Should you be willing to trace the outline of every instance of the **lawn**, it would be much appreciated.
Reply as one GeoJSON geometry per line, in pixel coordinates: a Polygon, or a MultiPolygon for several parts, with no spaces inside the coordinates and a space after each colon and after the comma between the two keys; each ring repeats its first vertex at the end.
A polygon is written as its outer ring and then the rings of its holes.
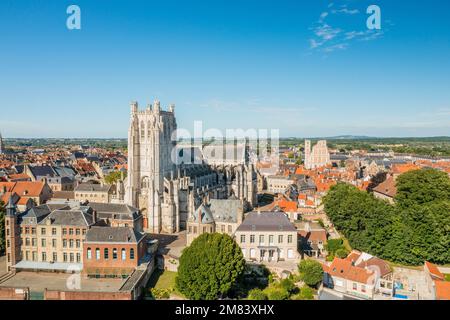
{"type": "Polygon", "coordinates": [[[172,293],[177,296],[182,297],[184,296],[176,290],[175,285],[175,281],[177,273],[175,272],[164,270],[165,271],[162,270],[156,269],[150,278],[148,283],[147,286],[148,289],[152,288],[159,289],[171,289],[172,293]]]}
{"type": "Polygon", "coordinates": [[[155,270],[149,281],[147,287],[152,288],[163,289],[174,288],[175,286],[175,280],[177,273],[175,272],[167,271],[163,271],[158,269],[156,270],[155,270]]]}

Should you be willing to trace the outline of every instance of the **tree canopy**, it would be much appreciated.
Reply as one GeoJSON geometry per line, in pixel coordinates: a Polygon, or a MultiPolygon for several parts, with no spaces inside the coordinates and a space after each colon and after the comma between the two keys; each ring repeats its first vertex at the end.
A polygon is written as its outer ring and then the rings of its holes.
{"type": "Polygon", "coordinates": [[[323,269],[321,264],[315,260],[307,259],[308,260],[303,260],[299,263],[298,270],[299,268],[300,277],[303,282],[309,286],[313,287],[317,286],[317,284],[321,282],[323,278],[323,269]]]}
{"type": "Polygon", "coordinates": [[[232,286],[242,274],[244,270],[245,264],[241,249],[235,241],[229,236],[225,234],[213,233],[204,233],[195,239],[190,246],[184,249],[180,259],[180,263],[176,280],[176,288],[189,299],[202,300],[211,300],[225,296],[232,286]]]}
{"type": "Polygon", "coordinates": [[[426,260],[440,264],[450,263],[450,201],[450,179],[446,174],[433,169],[423,169],[409,172],[399,176],[396,182],[398,190],[394,206],[385,201],[375,198],[372,194],[362,191],[351,185],[340,183],[332,187],[324,199],[325,211],[335,226],[348,240],[352,247],[394,262],[412,265],[421,265],[426,260]]]}
{"type": "Polygon", "coordinates": [[[399,205],[404,208],[416,205],[420,205],[437,201],[450,200],[450,180],[447,174],[444,172],[429,168],[425,169],[417,170],[407,172],[399,176],[396,182],[397,192],[395,199],[398,204],[399,205]]]}
{"type": "MultiPolygon", "coordinates": [[[[122,176],[122,172],[120,171],[112,171],[104,178],[106,183],[111,185],[116,183],[121,180],[122,176]]],[[[125,179],[127,175],[127,171],[123,173],[123,178],[125,179]]]]}

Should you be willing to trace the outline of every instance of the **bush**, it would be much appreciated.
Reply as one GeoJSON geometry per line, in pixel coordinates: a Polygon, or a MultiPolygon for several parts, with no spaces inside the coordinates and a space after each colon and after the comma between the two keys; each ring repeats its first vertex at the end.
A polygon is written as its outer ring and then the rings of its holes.
{"type": "Polygon", "coordinates": [[[338,249],[335,253],[335,255],[339,258],[343,259],[347,257],[349,252],[346,249],[342,248],[340,249],[338,249]]]}
{"type": "Polygon", "coordinates": [[[255,289],[250,290],[248,296],[248,300],[267,300],[268,298],[266,294],[260,289],[257,288],[255,289]]]}
{"type": "Polygon", "coordinates": [[[152,296],[156,299],[169,299],[172,291],[171,289],[157,288],[152,288],[149,290],[152,296]]]}
{"type": "Polygon", "coordinates": [[[296,287],[292,280],[288,279],[284,279],[280,281],[280,287],[287,291],[288,293],[292,293],[296,288],[296,287]]]}
{"type": "Polygon", "coordinates": [[[289,292],[284,289],[280,287],[270,287],[264,292],[266,293],[269,300],[287,300],[289,297],[289,292]]]}
{"type": "Polygon", "coordinates": [[[300,295],[301,295],[303,299],[301,300],[313,300],[314,296],[314,290],[307,286],[305,286],[300,289],[300,295]]]}
{"type": "Polygon", "coordinates": [[[333,254],[338,250],[345,247],[343,245],[343,240],[339,238],[340,239],[329,239],[326,245],[326,247],[327,251],[331,254],[333,254]]]}

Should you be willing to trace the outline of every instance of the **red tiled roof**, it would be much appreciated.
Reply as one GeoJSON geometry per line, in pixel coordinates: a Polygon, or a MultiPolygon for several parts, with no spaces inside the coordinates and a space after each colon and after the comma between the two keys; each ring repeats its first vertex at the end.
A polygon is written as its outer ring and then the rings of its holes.
{"type": "Polygon", "coordinates": [[[396,184],[394,178],[390,175],[386,180],[373,189],[373,191],[387,196],[391,198],[394,198],[397,192],[396,184]]]}
{"type": "Polygon", "coordinates": [[[368,284],[372,284],[373,280],[372,276],[374,272],[362,268],[353,266],[350,261],[338,258],[335,257],[331,265],[330,265],[328,273],[332,276],[334,276],[361,283],[368,284]]]}
{"type": "Polygon", "coordinates": [[[308,232],[304,230],[299,230],[298,233],[300,236],[308,240],[310,240],[315,242],[322,241],[324,244],[327,240],[327,232],[324,230],[312,230],[308,232]]]}
{"type": "Polygon", "coordinates": [[[410,163],[405,163],[407,164],[395,164],[392,166],[392,170],[394,174],[400,174],[405,173],[409,171],[418,170],[420,169],[420,167],[414,164],[410,163]]]}
{"type": "Polygon", "coordinates": [[[2,190],[2,188],[6,186],[7,190],[7,192],[14,192],[18,194],[20,196],[32,197],[36,197],[40,196],[44,187],[44,182],[36,181],[33,182],[29,181],[19,181],[17,182],[0,182],[0,190],[2,190]]]}
{"type": "Polygon", "coordinates": [[[351,262],[356,262],[361,255],[362,254],[361,252],[356,250],[352,250],[349,255],[344,259],[351,262]]]}
{"type": "Polygon", "coordinates": [[[436,299],[439,300],[450,300],[450,282],[448,281],[444,281],[436,280],[438,281],[434,281],[435,285],[436,293],[436,299]]]}
{"type": "Polygon", "coordinates": [[[425,261],[425,266],[428,270],[431,275],[434,279],[444,280],[444,276],[439,270],[437,266],[427,261],[425,261]]]}

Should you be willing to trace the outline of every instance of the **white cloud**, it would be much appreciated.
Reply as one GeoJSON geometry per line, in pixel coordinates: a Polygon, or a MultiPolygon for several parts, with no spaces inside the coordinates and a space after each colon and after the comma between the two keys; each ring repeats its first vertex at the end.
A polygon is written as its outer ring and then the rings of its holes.
{"type": "MultiPolygon", "coordinates": [[[[316,51],[329,53],[335,51],[348,49],[351,41],[371,41],[380,38],[385,32],[378,30],[368,30],[366,29],[349,31],[330,25],[328,17],[331,15],[355,15],[361,12],[357,9],[350,8],[345,4],[335,9],[322,12],[314,26],[310,28],[313,32],[314,36],[308,39],[309,43],[309,49],[316,51]]],[[[328,8],[335,7],[333,2],[328,5],[328,8]]]]}
{"type": "Polygon", "coordinates": [[[338,9],[332,10],[332,13],[335,14],[343,14],[354,15],[359,13],[361,12],[357,9],[353,9],[343,8],[342,9],[338,9]]]}

